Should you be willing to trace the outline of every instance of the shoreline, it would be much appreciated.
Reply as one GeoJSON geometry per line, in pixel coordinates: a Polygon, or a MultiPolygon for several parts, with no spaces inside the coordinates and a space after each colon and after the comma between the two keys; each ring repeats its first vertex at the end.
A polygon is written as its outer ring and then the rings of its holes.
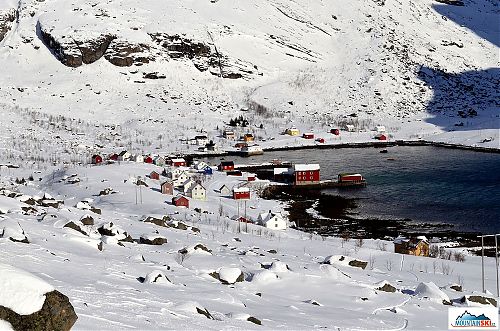
{"type": "MultiPolygon", "coordinates": [[[[264,152],[287,151],[301,150],[320,149],[330,149],[353,148],[379,148],[401,146],[428,146],[441,148],[465,150],[477,152],[500,154],[500,148],[492,148],[459,144],[455,144],[422,140],[396,140],[394,141],[378,141],[356,142],[333,144],[325,144],[305,145],[293,146],[271,147],[262,147],[264,152]]],[[[223,151],[225,152],[205,153],[187,153],[186,155],[194,158],[197,157],[204,157],[208,158],[226,156],[242,156],[240,151],[223,151]]]]}

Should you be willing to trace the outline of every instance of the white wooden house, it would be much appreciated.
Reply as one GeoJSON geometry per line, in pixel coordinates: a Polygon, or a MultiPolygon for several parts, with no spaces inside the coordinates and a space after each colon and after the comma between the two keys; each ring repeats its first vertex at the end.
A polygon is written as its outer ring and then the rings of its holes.
{"type": "Polygon", "coordinates": [[[191,187],[190,190],[190,195],[193,199],[198,200],[206,200],[206,190],[201,184],[197,183],[191,187]]]}
{"type": "Polygon", "coordinates": [[[223,185],[219,188],[220,195],[221,194],[227,196],[231,195],[231,191],[225,184],[223,185]]]}
{"type": "Polygon", "coordinates": [[[183,186],[185,181],[189,179],[190,179],[190,175],[185,171],[182,171],[178,176],[173,179],[174,185],[176,187],[183,186]]]}
{"type": "Polygon", "coordinates": [[[128,161],[131,157],[131,153],[130,153],[127,151],[123,151],[119,153],[118,157],[118,161],[128,161]]]}
{"type": "Polygon", "coordinates": [[[287,223],[281,215],[281,214],[277,213],[273,213],[270,211],[268,212],[262,213],[258,216],[257,220],[257,224],[264,226],[267,228],[278,230],[285,230],[287,227],[287,223]]]}
{"type": "Polygon", "coordinates": [[[184,194],[188,194],[191,188],[192,187],[196,184],[190,177],[183,182],[181,186],[182,186],[182,190],[184,194]]]}
{"type": "Polygon", "coordinates": [[[135,162],[139,163],[143,163],[144,161],[144,156],[140,154],[138,154],[134,156],[133,159],[135,162]]]}

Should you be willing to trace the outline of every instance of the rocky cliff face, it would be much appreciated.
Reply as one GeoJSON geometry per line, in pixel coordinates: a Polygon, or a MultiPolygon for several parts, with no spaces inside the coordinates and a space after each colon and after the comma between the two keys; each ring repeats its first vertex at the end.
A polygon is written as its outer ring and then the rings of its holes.
{"type": "Polygon", "coordinates": [[[0,42],[2,41],[7,33],[10,29],[16,17],[16,13],[15,9],[11,9],[4,11],[0,11],[0,42]]]}

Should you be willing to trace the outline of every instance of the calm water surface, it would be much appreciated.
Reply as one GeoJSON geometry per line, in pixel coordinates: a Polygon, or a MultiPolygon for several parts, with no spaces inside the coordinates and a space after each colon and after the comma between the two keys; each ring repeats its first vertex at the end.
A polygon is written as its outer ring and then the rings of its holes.
{"type": "Polygon", "coordinates": [[[391,147],[386,155],[381,153],[379,148],[310,150],[267,152],[263,155],[250,158],[230,157],[238,163],[258,163],[278,158],[296,163],[320,163],[322,179],[333,179],[341,172],[358,172],[364,175],[368,182],[367,187],[362,189],[330,189],[323,192],[357,198],[359,207],[356,211],[363,217],[367,216],[383,218],[409,218],[416,221],[445,222],[455,224],[456,230],[490,232],[500,233],[500,154],[493,154],[433,147],[391,147]],[[396,159],[391,162],[388,158],[396,159]]]}

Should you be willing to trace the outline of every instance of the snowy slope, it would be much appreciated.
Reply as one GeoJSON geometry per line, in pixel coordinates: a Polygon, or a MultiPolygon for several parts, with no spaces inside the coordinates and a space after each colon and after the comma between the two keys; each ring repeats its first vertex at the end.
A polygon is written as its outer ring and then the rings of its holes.
{"type": "MultiPolygon", "coordinates": [[[[377,124],[386,125],[395,139],[425,139],[475,145],[485,136],[496,138],[484,146],[498,148],[499,119],[498,114],[498,46],[490,39],[482,39],[483,32],[495,35],[496,24],[486,24],[478,30],[470,30],[481,17],[495,17],[499,6],[493,1],[466,1],[464,7],[439,4],[426,0],[357,1],[347,6],[341,1],[197,1],[150,1],[138,3],[130,0],[107,2],[53,0],[49,1],[23,0],[2,4],[2,13],[11,8],[19,12],[19,20],[6,21],[10,28],[0,45],[0,61],[2,65],[0,96],[6,113],[13,106],[49,114],[85,120],[93,124],[113,124],[122,126],[147,140],[157,140],[158,135],[170,132],[170,137],[189,136],[203,129],[214,138],[231,116],[239,115],[241,108],[260,109],[243,114],[249,118],[254,132],[264,137],[275,136],[290,124],[305,130],[325,130],[324,126],[339,125],[352,119],[342,117],[356,112],[355,124],[359,130],[370,130],[377,124]],[[479,116],[460,118],[457,112],[476,110],[479,116]],[[264,132],[254,127],[266,123],[264,132]],[[458,122],[464,122],[464,127],[454,127],[458,122]],[[155,75],[165,78],[149,79],[155,75]]],[[[83,129],[85,142],[92,145],[95,135],[83,129]]],[[[352,139],[364,141],[372,139],[373,135],[361,133],[352,139]]],[[[162,145],[177,149],[176,139],[171,138],[162,145]]]]}
{"type": "MultiPolygon", "coordinates": [[[[454,306],[465,305],[458,299],[471,294],[480,295],[480,257],[467,256],[465,263],[395,254],[391,242],[366,240],[361,245],[354,239],[344,243],[340,238],[324,238],[291,230],[275,231],[252,225],[239,231],[237,223],[225,217],[218,218],[220,198],[213,192],[207,203],[201,202],[192,206],[201,208],[202,213],[174,207],[167,202],[171,196],[160,194],[151,180],[148,187],[142,187],[142,203],[135,204],[135,186],[130,183],[131,177],[148,173],[156,167],[125,162],[120,164],[91,167],[78,167],[56,172],[47,171],[36,176],[34,181],[13,188],[7,194],[17,192],[34,197],[56,198],[65,202],[58,208],[35,205],[36,212],[13,211],[0,216],[0,224],[16,220],[31,243],[14,242],[5,237],[0,239],[0,263],[24,269],[68,296],[78,316],[74,330],[157,329],[310,329],[322,327],[348,329],[397,330],[441,330],[446,328],[448,306],[441,302],[451,300],[454,306]],[[174,221],[175,227],[166,227],[144,222],[145,216],[154,216],[160,219],[166,214],[174,221]],[[140,243],[139,237],[164,237],[168,242],[157,246],[140,243]],[[82,200],[102,210],[100,214],[76,208],[82,200]],[[117,193],[98,196],[99,190],[111,187],[117,193]],[[89,215],[94,219],[94,225],[83,225],[82,218],[89,215]],[[87,234],[63,226],[71,221],[87,234]],[[66,180],[75,173],[82,181],[71,184],[66,180]],[[365,269],[352,266],[353,261],[367,261],[365,269]],[[461,283],[465,292],[454,291],[449,285],[461,283]],[[137,241],[122,242],[124,231],[137,241]],[[221,280],[231,283],[243,275],[234,285],[224,283],[213,277],[216,272],[221,280]],[[379,289],[391,285],[396,292],[386,292],[379,289]],[[259,319],[261,327],[249,321],[250,316],[259,319]],[[108,229],[107,234],[99,233],[98,228],[108,229]]],[[[494,260],[486,258],[486,289],[495,290],[494,260]]],[[[239,180],[217,173],[212,181],[234,184],[239,180]]],[[[255,196],[249,203],[261,210],[267,207],[255,196]]],[[[224,214],[232,215],[231,202],[223,203],[224,214]]],[[[19,169],[14,172],[18,176],[25,170],[19,169]]]]}

